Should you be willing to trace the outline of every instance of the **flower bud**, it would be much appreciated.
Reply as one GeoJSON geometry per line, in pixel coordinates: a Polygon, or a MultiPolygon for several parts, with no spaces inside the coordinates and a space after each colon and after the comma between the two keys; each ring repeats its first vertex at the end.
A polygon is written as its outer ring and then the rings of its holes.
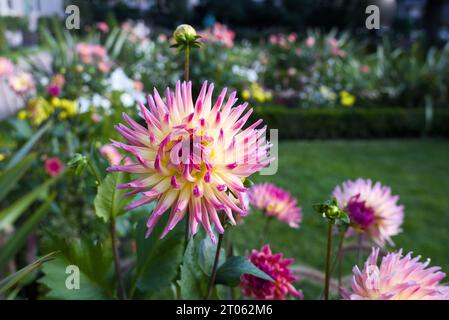
{"type": "Polygon", "coordinates": [[[186,24],[180,24],[176,29],[173,34],[173,36],[178,44],[195,41],[196,39],[197,34],[195,29],[190,25],[186,24]]]}

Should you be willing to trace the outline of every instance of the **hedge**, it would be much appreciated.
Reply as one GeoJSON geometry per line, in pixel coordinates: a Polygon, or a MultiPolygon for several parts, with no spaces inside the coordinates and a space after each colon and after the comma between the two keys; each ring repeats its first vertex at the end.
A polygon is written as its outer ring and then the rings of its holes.
{"type": "Polygon", "coordinates": [[[434,111],[433,121],[430,127],[426,127],[425,114],[424,109],[408,109],[396,107],[389,107],[370,108],[356,107],[349,109],[342,108],[334,109],[291,109],[280,106],[263,106],[256,107],[252,116],[253,120],[262,118],[270,129],[279,129],[279,138],[284,139],[335,139],[340,138],[349,139],[394,138],[420,137],[425,135],[439,137],[449,137],[449,110],[438,109],[434,111]]]}

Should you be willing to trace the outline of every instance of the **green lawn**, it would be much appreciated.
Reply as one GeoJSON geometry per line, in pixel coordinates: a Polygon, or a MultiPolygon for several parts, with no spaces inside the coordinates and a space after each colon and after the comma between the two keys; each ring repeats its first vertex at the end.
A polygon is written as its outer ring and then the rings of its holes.
{"type": "MultiPolygon", "coordinates": [[[[281,223],[272,223],[267,241],[274,251],[283,251],[287,257],[293,257],[296,262],[319,268],[323,271],[326,225],[322,218],[313,212],[311,205],[328,199],[335,186],[345,180],[360,177],[371,179],[392,187],[393,193],[400,195],[400,203],[405,204],[405,222],[403,226],[403,233],[393,238],[396,244],[395,248],[401,248],[432,259],[432,264],[443,266],[444,271],[449,274],[449,142],[442,140],[387,140],[383,141],[342,141],[282,142],[279,148],[279,168],[277,174],[272,176],[254,176],[254,182],[269,181],[289,190],[299,201],[303,209],[303,222],[299,230],[294,230],[281,223]]],[[[245,220],[245,224],[235,229],[232,238],[238,248],[260,248],[260,237],[265,221],[259,212],[254,212],[245,220]]],[[[298,286],[304,289],[307,298],[314,298],[322,289],[300,282],[298,286]]],[[[352,258],[344,267],[348,273],[356,260],[352,258]]]]}

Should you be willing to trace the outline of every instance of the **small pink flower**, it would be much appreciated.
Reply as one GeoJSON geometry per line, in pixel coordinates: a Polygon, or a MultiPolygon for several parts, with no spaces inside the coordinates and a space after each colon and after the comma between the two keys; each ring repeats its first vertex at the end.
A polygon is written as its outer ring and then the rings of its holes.
{"type": "Polygon", "coordinates": [[[306,40],[306,45],[308,48],[312,48],[315,44],[315,38],[311,36],[309,36],[306,40]]]}
{"type": "Polygon", "coordinates": [[[99,123],[102,119],[102,116],[101,115],[97,113],[93,113],[91,116],[91,120],[95,123],[99,123]]]}
{"type": "Polygon", "coordinates": [[[52,157],[45,160],[45,170],[47,173],[48,174],[53,177],[57,176],[62,172],[64,168],[64,164],[56,157],[52,157]]]}
{"type": "Polygon", "coordinates": [[[410,252],[403,257],[402,250],[387,254],[382,260],[380,266],[377,265],[379,252],[379,248],[373,249],[371,254],[366,261],[362,270],[355,266],[353,270],[353,276],[351,285],[352,292],[343,292],[345,300],[449,300],[449,286],[442,285],[440,281],[444,279],[445,273],[441,272],[439,267],[429,267],[430,259],[425,262],[420,262],[420,256],[413,258],[410,252]]]}
{"type": "Polygon", "coordinates": [[[142,92],[144,90],[144,86],[143,82],[137,80],[133,82],[133,86],[136,91],[142,92]]]}
{"type": "Polygon", "coordinates": [[[365,64],[364,64],[360,66],[360,71],[365,74],[368,74],[370,70],[369,66],[365,64]]]}
{"type": "Polygon", "coordinates": [[[47,91],[50,96],[54,97],[58,97],[60,95],[61,91],[61,90],[58,86],[50,84],[47,88],[47,91]]]}
{"type": "Polygon", "coordinates": [[[277,44],[278,40],[277,42],[277,36],[273,34],[269,36],[269,43],[273,45],[277,44]]]}
{"type": "Polygon", "coordinates": [[[158,38],[158,42],[163,43],[167,42],[168,40],[167,36],[164,34],[159,34],[157,40],[158,38]]]}
{"type": "Polygon", "coordinates": [[[298,38],[296,33],[290,33],[287,38],[288,42],[292,43],[296,41],[297,39],[298,38]]]}
{"type": "Polygon", "coordinates": [[[297,279],[289,268],[293,261],[292,259],[285,259],[281,253],[273,254],[269,245],[264,245],[260,251],[252,250],[249,260],[257,267],[271,277],[274,281],[265,280],[254,276],[246,274],[242,276],[240,287],[244,295],[262,300],[284,300],[288,294],[299,298],[303,298],[303,294],[292,285],[297,279]]]}
{"type": "Polygon", "coordinates": [[[269,183],[255,184],[249,191],[249,198],[251,205],[263,211],[267,216],[276,218],[281,221],[286,223],[293,228],[299,228],[299,224],[302,219],[302,212],[301,207],[297,206],[297,200],[294,198],[286,191],[281,188],[269,183]]]}
{"type": "Polygon", "coordinates": [[[102,61],[101,60],[98,64],[98,70],[103,73],[106,73],[110,71],[111,67],[109,63],[102,61]]]}
{"type": "Polygon", "coordinates": [[[296,76],[297,71],[296,68],[293,67],[289,67],[287,71],[288,76],[293,77],[295,74],[296,76]]]}
{"type": "Polygon", "coordinates": [[[28,93],[32,90],[33,90],[35,85],[34,82],[33,78],[31,74],[27,72],[20,72],[20,73],[10,76],[8,80],[9,85],[14,92],[20,95],[24,95],[28,93]]]}
{"type": "Polygon", "coordinates": [[[92,53],[93,55],[100,59],[102,59],[106,58],[107,54],[107,52],[106,48],[100,45],[94,45],[91,47],[92,53]]]}
{"type": "Polygon", "coordinates": [[[106,33],[109,32],[110,29],[108,24],[105,22],[98,22],[96,26],[98,30],[102,32],[102,33],[106,33]]]}
{"type": "Polygon", "coordinates": [[[2,57],[0,57],[0,78],[3,77],[10,76],[14,71],[14,64],[9,59],[2,57]]]}
{"type": "Polygon", "coordinates": [[[106,144],[108,145],[103,145],[99,150],[101,155],[108,161],[110,165],[120,165],[120,164],[124,159],[124,164],[131,164],[131,163],[130,159],[122,155],[118,150],[118,149],[111,144],[106,144]]]}

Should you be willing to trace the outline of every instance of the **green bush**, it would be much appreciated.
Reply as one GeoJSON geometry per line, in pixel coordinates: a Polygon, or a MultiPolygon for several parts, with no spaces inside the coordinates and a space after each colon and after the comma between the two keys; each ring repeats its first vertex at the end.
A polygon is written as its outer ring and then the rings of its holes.
{"type": "Polygon", "coordinates": [[[284,139],[333,139],[337,138],[354,139],[419,137],[428,134],[434,136],[440,136],[449,137],[449,111],[439,109],[435,111],[434,119],[430,128],[426,130],[424,109],[407,109],[395,107],[370,108],[336,109],[290,109],[280,106],[269,106],[265,107],[256,107],[252,117],[256,119],[262,118],[270,129],[279,129],[279,138],[284,139]]]}

